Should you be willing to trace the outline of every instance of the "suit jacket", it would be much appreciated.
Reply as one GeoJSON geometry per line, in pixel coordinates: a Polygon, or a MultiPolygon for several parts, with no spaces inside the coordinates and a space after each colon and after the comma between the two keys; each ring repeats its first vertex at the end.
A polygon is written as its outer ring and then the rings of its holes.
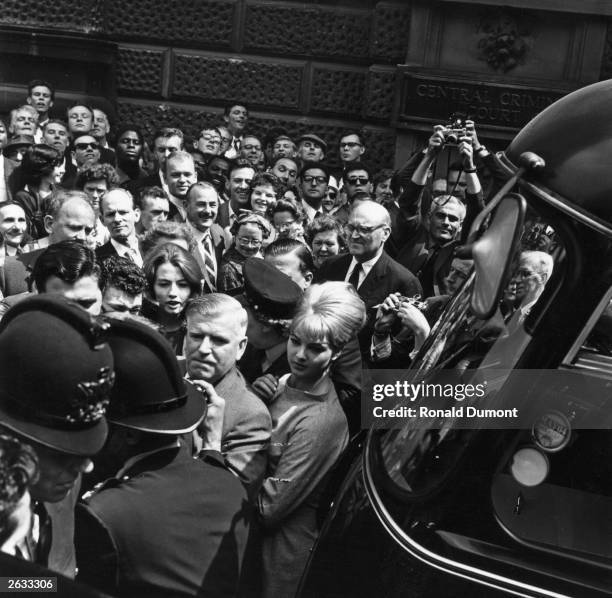
{"type": "Polygon", "coordinates": [[[7,201],[11,201],[18,190],[22,188],[19,174],[21,170],[19,167],[20,163],[5,157],[3,157],[4,163],[4,179],[7,195],[7,201]]]}
{"type": "Polygon", "coordinates": [[[230,220],[229,213],[230,201],[224,203],[219,207],[216,220],[216,223],[223,228],[226,228],[230,226],[230,220]]]}
{"type": "MultiPolygon", "coordinates": [[[[214,282],[216,287],[218,286],[221,263],[221,261],[223,254],[230,244],[227,234],[219,224],[213,223],[210,229],[210,232],[213,243],[217,268],[217,276],[214,282]]],[[[204,276],[206,275],[206,269],[204,261],[197,247],[193,247],[192,254],[196,260],[204,276]]]]}
{"type": "MultiPolygon", "coordinates": [[[[394,292],[399,292],[405,296],[413,297],[422,293],[421,285],[414,274],[391,258],[383,251],[380,257],[362,283],[357,292],[366,305],[367,315],[367,323],[358,335],[362,356],[365,362],[369,362],[370,344],[377,310],[374,306],[382,303],[387,296],[394,292]]],[[[331,280],[344,281],[353,257],[349,254],[344,254],[325,261],[317,272],[317,282],[331,280]]]]}
{"type": "Polygon", "coordinates": [[[29,278],[35,262],[38,257],[47,247],[43,247],[35,250],[23,253],[17,256],[6,256],[3,264],[0,268],[0,289],[4,297],[20,294],[28,291],[27,279],[29,278]]]}
{"type": "Polygon", "coordinates": [[[113,244],[109,240],[104,244],[96,248],[95,252],[97,261],[101,262],[107,258],[113,256],[117,256],[119,255],[116,250],[113,244]]]}
{"type": "Polygon", "coordinates": [[[157,598],[172,596],[234,596],[237,588],[247,537],[250,512],[242,485],[226,468],[220,453],[205,450],[199,459],[193,459],[187,446],[162,449],[134,463],[120,479],[112,478],[84,497],[84,503],[77,506],[75,539],[80,580],[117,596],[157,598]]]}
{"type": "MultiPolygon", "coordinates": [[[[422,226],[414,237],[413,235],[412,241],[405,244],[400,250],[397,256],[397,261],[417,274],[417,275],[425,287],[425,282],[421,277],[421,273],[428,260],[429,250],[428,246],[429,232],[422,226]]],[[[449,273],[455,250],[460,241],[456,240],[440,246],[435,256],[434,262],[432,266],[432,275],[434,287],[434,295],[446,294],[446,288],[444,280],[449,273]]]]}
{"type": "MultiPolygon", "coordinates": [[[[392,236],[394,249],[396,253],[395,259],[418,276],[421,282],[425,282],[422,270],[428,260],[429,250],[429,233],[425,226],[425,217],[431,203],[431,198],[423,187],[409,180],[403,186],[404,190],[398,200],[398,209],[396,213],[392,236]]],[[[445,294],[447,290],[444,281],[450,270],[456,247],[465,241],[475,217],[484,207],[482,192],[476,194],[466,193],[465,197],[466,213],[459,238],[439,247],[435,256],[434,262],[431,266],[433,288],[425,289],[426,296],[432,292],[437,295],[445,294]]]]}
{"type": "Polygon", "coordinates": [[[120,186],[129,191],[136,199],[140,192],[146,187],[156,186],[161,188],[162,186],[159,173],[156,169],[154,173],[139,179],[124,181],[120,186]]]}
{"type": "Polygon", "coordinates": [[[244,483],[250,497],[254,497],[258,491],[266,471],[268,446],[272,427],[271,417],[266,406],[248,387],[242,375],[237,368],[232,368],[215,386],[216,392],[226,401],[223,427],[222,452],[230,468],[244,483]]]}

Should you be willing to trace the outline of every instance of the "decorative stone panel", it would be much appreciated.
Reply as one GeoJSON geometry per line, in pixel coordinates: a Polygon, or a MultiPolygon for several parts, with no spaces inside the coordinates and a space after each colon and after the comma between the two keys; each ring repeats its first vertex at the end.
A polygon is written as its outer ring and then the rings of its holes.
{"type": "Polygon", "coordinates": [[[193,137],[197,135],[204,125],[219,123],[222,119],[222,114],[211,110],[195,110],[175,105],[162,103],[158,104],[141,104],[120,99],[118,103],[118,114],[119,122],[132,122],[138,124],[145,135],[145,139],[150,140],[155,130],[161,127],[178,127],[184,132],[186,137],[193,137]]]}
{"type": "Polygon", "coordinates": [[[101,31],[103,19],[102,5],[104,4],[103,0],[81,0],[77,2],[69,0],[55,0],[46,2],[39,0],[4,0],[1,5],[0,18],[1,24],[50,29],[70,30],[85,33],[92,33],[101,31]]]}
{"type": "Polygon", "coordinates": [[[232,0],[191,0],[187,2],[180,0],[139,0],[135,2],[123,0],[106,0],[106,30],[112,38],[132,40],[151,40],[157,43],[173,43],[181,46],[210,47],[229,47],[231,43],[236,2],[232,0]]]}
{"type": "Polygon", "coordinates": [[[354,59],[367,57],[369,46],[370,18],[369,10],[334,9],[318,6],[310,6],[301,3],[289,6],[277,2],[247,3],[244,34],[244,49],[268,52],[284,55],[314,56],[321,57],[343,57],[354,59]]]}
{"type": "Polygon", "coordinates": [[[284,64],[280,62],[264,62],[195,55],[177,54],[175,60],[173,96],[201,99],[208,101],[224,101],[239,100],[244,101],[249,105],[264,105],[297,110],[299,106],[303,68],[302,64],[284,64]]]}
{"type": "Polygon", "coordinates": [[[612,78],[612,19],[607,19],[607,28],[605,46],[604,53],[602,59],[600,76],[600,80],[612,78]]]}
{"type": "Polygon", "coordinates": [[[373,22],[370,52],[371,56],[391,62],[403,61],[407,51],[410,20],[410,4],[407,2],[403,4],[379,3],[373,13],[373,22]]]}
{"type": "Polygon", "coordinates": [[[121,91],[146,95],[161,95],[161,82],[164,51],[127,48],[119,48],[117,71],[117,86],[121,91]]]}
{"type": "Polygon", "coordinates": [[[368,78],[366,106],[364,111],[364,115],[369,118],[388,121],[391,117],[393,108],[396,77],[396,73],[395,69],[381,69],[371,68],[368,78]]]}
{"type": "Polygon", "coordinates": [[[313,76],[311,98],[311,109],[317,112],[356,116],[361,116],[366,86],[366,73],[362,71],[342,70],[334,68],[316,67],[313,71],[313,76]]]}

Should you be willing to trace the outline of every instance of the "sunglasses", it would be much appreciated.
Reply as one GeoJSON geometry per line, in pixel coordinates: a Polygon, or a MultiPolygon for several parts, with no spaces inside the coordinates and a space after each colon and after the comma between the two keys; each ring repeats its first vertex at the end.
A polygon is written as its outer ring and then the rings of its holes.
{"type": "Polygon", "coordinates": [[[84,143],[76,143],[74,147],[78,150],[85,150],[90,148],[95,150],[99,148],[99,144],[92,142],[88,143],[82,142],[84,143]]]}
{"type": "Polygon", "coordinates": [[[341,148],[347,147],[351,149],[358,146],[361,146],[362,144],[355,142],[346,142],[344,143],[340,143],[339,146],[341,148]]]}
{"type": "Polygon", "coordinates": [[[369,179],[366,177],[351,177],[347,178],[347,183],[354,185],[358,184],[363,185],[369,183],[369,179]]]}

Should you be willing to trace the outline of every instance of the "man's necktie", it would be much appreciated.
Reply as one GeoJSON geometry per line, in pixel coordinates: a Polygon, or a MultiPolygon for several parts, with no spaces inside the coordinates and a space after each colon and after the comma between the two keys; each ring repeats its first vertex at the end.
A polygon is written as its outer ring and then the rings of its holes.
{"type": "Polygon", "coordinates": [[[240,139],[238,138],[234,138],[233,144],[234,146],[234,148],[237,154],[240,152],[241,146],[240,139]]]}
{"type": "Polygon", "coordinates": [[[52,540],[52,525],[51,520],[43,503],[39,502],[35,505],[34,513],[38,518],[39,535],[35,550],[35,562],[47,566],[52,540]]]}
{"type": "Polygon", "coordinates": [[[359,277],[362,270],[362,268],[361,264],[357,263],[352,272],[348,280],[349,283],[354,286],[354,287],[357,291],[359,284],[359,277]]]}
{"type": "Polygon", "coordinates": [[[206,277],[213,293],[216,291],[216,267],[210,234],[202,239],[204,251],[204,258],[206,270],[206,277]]]}

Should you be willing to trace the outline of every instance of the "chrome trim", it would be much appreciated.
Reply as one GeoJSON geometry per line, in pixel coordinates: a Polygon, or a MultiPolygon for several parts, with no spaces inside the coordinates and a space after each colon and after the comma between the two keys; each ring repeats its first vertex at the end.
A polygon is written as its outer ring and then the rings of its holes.
{"type": "Polygon", "coordinates": [[[586,339],[592,330],[595,324],[612,298],[612,288],[611,286],[593,311],[587,322],[564,358],[561,363],[562,365],[571,366],[575,365],[572,363],[586,339]]]}
{"type": "Polygon", "coordinates": [[[392,538],[401,548],[420,561],[439,570],[476,583],[525,598],[532,598],[536,596],[544,596],[550,598],[572,598],[571,596],[554,592],[514,580],[471,566],[441,556],[434,553],[417,543],[398,526],[384,506],[373,480],[368,457],[371,446],[372,431],[369,432],[363,456],[364,485],[371,505],[380,522],[392,538]]]}

